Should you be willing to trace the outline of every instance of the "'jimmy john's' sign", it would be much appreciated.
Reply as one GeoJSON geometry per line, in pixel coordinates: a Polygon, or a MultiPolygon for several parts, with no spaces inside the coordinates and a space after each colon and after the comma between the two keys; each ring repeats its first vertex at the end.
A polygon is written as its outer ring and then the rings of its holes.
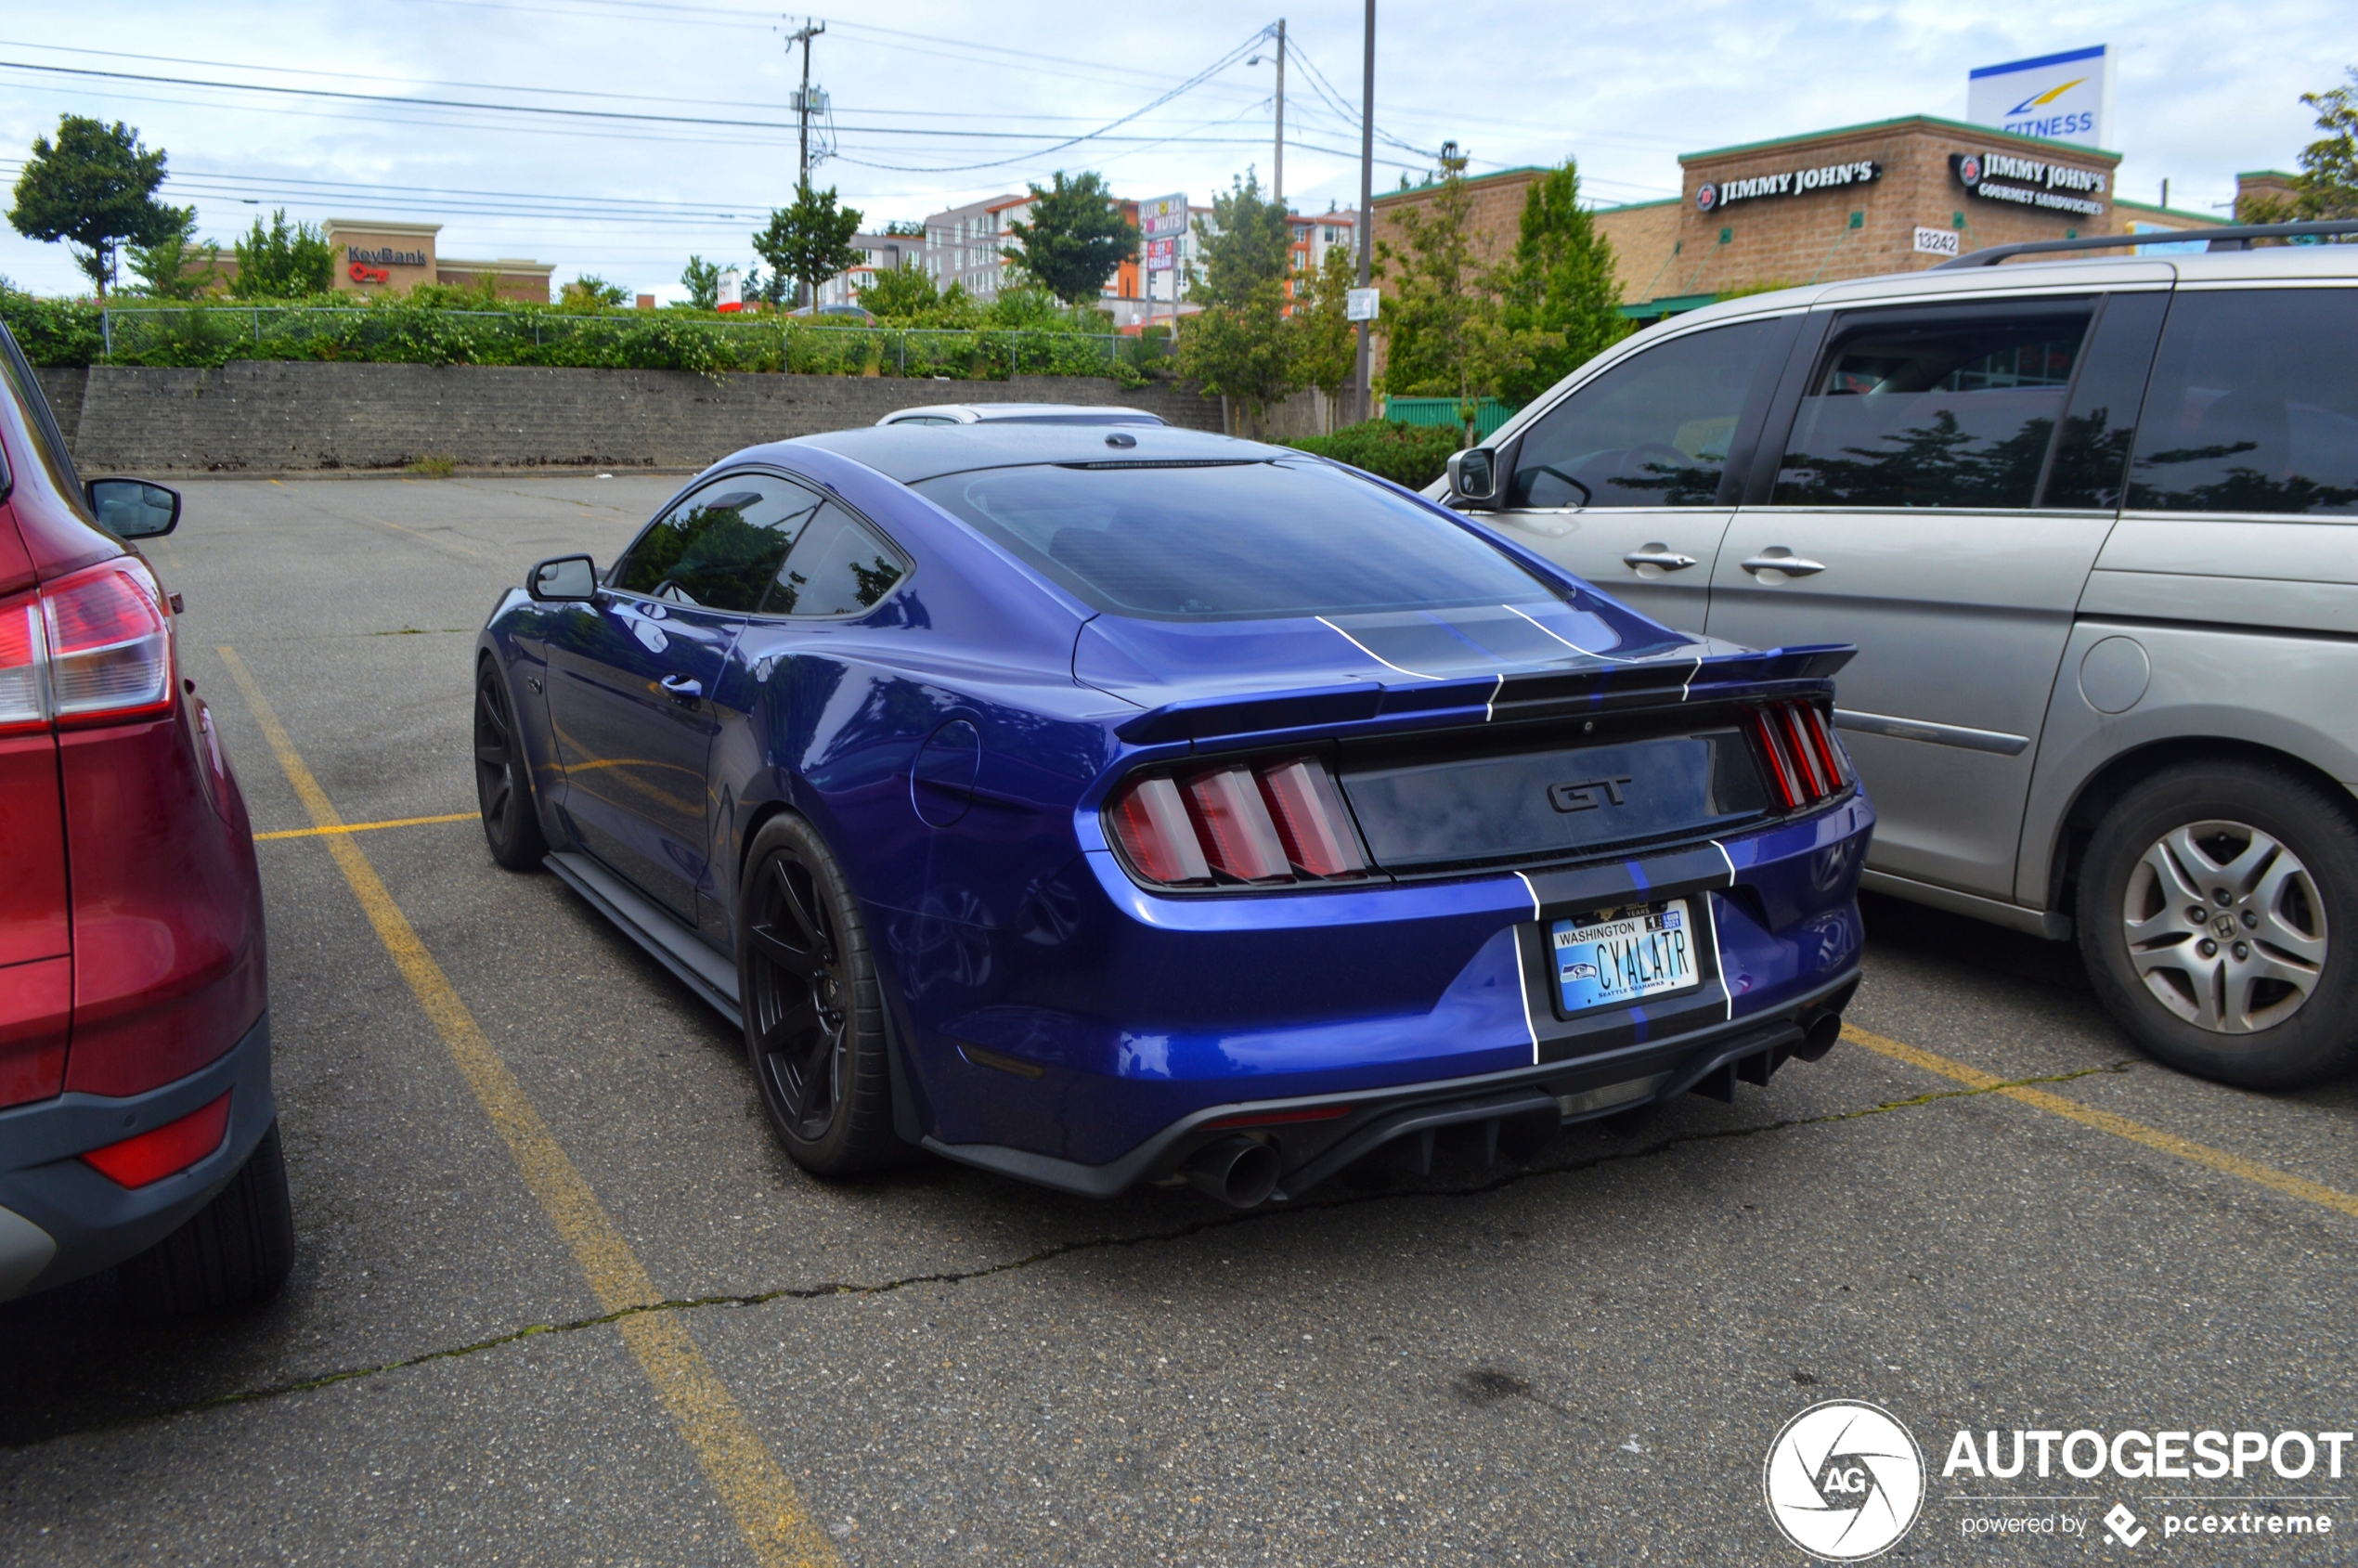
{"type": "Polygon", "coordinates": [[[1736,180],[1704,183],[1696,190],[1695,202],[1698,212],[1708,213],[1743,201],[1795,195],[1820,189],[1851,186],[1875,181],[1883,172],[1880,164],[1870,160],[1800,169],[1736,180]]]}
{"type": "Polygon", "coordinates": [[[1954,178],[1972,194],[1982,199],[2088,216],[2103,216],[2107,206],[2102,199],[2109,182],[2104,172],[1996,152],[1952,154],[1950,160],[1954,178]]]}

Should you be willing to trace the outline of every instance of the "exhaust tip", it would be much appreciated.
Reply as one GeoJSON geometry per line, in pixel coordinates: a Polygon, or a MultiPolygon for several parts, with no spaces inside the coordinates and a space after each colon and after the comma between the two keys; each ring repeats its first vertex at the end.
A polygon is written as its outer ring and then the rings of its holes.
{"type": "Polygon", "coordinates": [[[1189,1158],[1181,1172],[1191,1186],[1237,1210],[1252,1208],[1266,1200],[1274,1190],[1280,1173],[1279,1156],[1270,1146],[1239,1134],[1209,1144],[1189,1158]]]}
{"type": "Polygon", "coordinates": [[[1793,1054],[1804,1061],[1815,1062],[1826,1056],[1839,1040],[1843,1023],[1838,1012],[1820,1012],[1805,1022],[1803,1042],[1793,1054]]]}

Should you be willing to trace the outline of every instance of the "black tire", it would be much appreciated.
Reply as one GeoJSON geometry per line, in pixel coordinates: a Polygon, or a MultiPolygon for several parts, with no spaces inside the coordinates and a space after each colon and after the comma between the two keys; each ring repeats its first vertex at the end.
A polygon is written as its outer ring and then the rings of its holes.
{"type": "Polygon", "coordinates": [[[912,1152],[894,1132],[881,992],[861,911],[836,862],[812,826],[799,816],[779,815],[763,825],[749,850],[739,900],[738,964],[747,1058],[773,1130],[796,1162],[818,1174],[839,1175],[901,1163],[912,1152]]]}
{"type": "Polygon", "coordinates": [[[256,1301],[276,1292],[291,1271],[294,1251],[294,1232],[279,1129],[275,1121],[243,1167],[207,1206],[156,1246],[122,1264],[118,1271],[123,1303],[138,1316],[160,1317],[216,1310],[256,1301]]]}
{"type": "Polygon", "coordinates": [[[487,658],[480,666],[473,713],[473,745],[479,803],[487,845],[495,862],[506,869],[521,871],[538,868],[548,852],[532,788],[529,761],[522,745],[506,685],[496,666],[487,658]]]}
{"type": "Polygon", "coordinates": [[[2187,1072],[2248,1089],[2283,1090],[2323,1082],[2358,1067],[2358,827],[2348,805],[2298,771],[2263,763],[2224,762],[2174,766],[2134,785],[2098,825],[2082,865],[2076,915],[2081,950],[2096,991],[2118,1021],[2156,1058],[2187,1072]]]}

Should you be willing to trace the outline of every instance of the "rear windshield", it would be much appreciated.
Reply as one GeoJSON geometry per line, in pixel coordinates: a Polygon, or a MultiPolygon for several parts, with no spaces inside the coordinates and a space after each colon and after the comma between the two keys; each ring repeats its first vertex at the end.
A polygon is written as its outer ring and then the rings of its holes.
{"type": "Polygon", "coordinates": [[[1171,620],[1270,618],[1443,608],[1553,597],[1553,591],[1506,555],[1445,517],[1330,464],[1305,460],[1189,466],[1023,467],[965,473],[916,483],[913,487],[1024,560],[1093,607],[1107,614],[1171,620]]]}

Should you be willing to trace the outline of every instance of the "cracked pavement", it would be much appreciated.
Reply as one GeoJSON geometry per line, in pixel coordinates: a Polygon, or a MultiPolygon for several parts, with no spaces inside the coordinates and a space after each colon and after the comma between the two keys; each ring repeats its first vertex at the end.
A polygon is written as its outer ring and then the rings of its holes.
{"type": "MultiPolygon", "coordinates": [[[[499,872],[464,820],[359,834],[355,838],[665,1300],[605,1314],[317,839],[263,843],[281,1115],[302,1242],[287,1291],[255,1310],[165,1326],[123,1318],[105,1278],[0,1307],[0,1562],[745,1563],[758,1561],[623,1343],[619,1316],[675,1315],[846,1563],[1541,1563],[1647,1560],[1799,1563],[1760,1505],[1760,1464],[1779,1426],[1820,1398],[1872,1399],[1907,1423],[1937,1469],[1923,1521],[1892,1555],[1918,1562],[2021,1561],[2105,1548],[1964,1540],[1937,1464],[1959,1426],[2350,1428],[2350,1217],[1849,1043],[1725,1105],[1691,1097],[1633,1133],[1572,1128],[1529,1168],[1444,1169],[1428,1180],[1330,1184],[1295,1204],[1234,1216],[1183,1190],[1090,1203],[939,1162],[835,1186],[808,1178],[770,1140],[732,1031],[549,876],[499,872]]],[[[187,604],[183,658],[232,747],[259,831],[308,820],[215,654],[235,645],[339,811],[356,823],[471,811],[467,720],[471,629],[530,560],[579,548],[607,561],[676,486],[667,479],[192,481],[185,524],[152,553],[187,604]]],[[[2358,1085],[2259,1097],[2182,1078],[2141,1059],[2088,994],[2071,950],[1878,901],[1854,1023],[1885,1037],[2340,1191],[2358,1192],[2358,1085]]],[[[2266,1548],[2292,1561],[2339,1561],[2339,1540],[2266,1548]]]]}

